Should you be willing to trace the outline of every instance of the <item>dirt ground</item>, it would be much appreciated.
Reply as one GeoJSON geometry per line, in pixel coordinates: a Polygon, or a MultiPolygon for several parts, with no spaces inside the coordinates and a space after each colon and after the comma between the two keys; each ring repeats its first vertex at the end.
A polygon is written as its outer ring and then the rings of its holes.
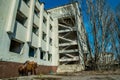
{"type": "Polygon", "coordinates": [[[62,80],[120,80],[120,75],[88,75],[84,76],[70,76],[62,78],[62,80]]]}
{"type": "Polygon", "coordinates": [[[73,73],[63,73],[48,75],[42,75],[44,74],[37,75],[33,76],[35,75],[29,76],[20,77],[12,78],[0,79],[1,80],[120,80],[120,70],[115,70],[117,71],[84,71],[73,73]]]}
{"type": "Polygon", "coordinates": [[[120,70],[117,70],[113,71],[83,71],[75,73],[70,73],[58,74],[62,76],[62,80],[120,80],[120,70]]]}

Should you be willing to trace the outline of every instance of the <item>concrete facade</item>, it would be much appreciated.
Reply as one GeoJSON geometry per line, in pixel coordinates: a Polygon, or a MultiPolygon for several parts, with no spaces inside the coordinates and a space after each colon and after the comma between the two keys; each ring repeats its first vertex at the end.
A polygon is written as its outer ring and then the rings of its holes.
{"type": "MultiPolygon", "coordinates": [[[[38,65],[40,65],[44,67],[44,68],[40,67],[39,66],[39,70],[38,74],[43,71],[44,72],[45,66],[48,70],[47,72],[51,71],[56,72],[57,66],[61,64],[63,64],[67,62],[74,62],[70,64],[76,65],[75,64],[85,65],[84,64],[83,60],[83,56],[82,54],[87,51],[86,41],[84,28],[83,28],[80,14],[77,3],[67,5],[52,9],[45,11],[44,8],[44,4],[39,2],[38,0],[0,0],[0,49],[0,62],[5,64],[5,61],[7,64],[5,65],[0,64],[1,69],[3,67],[7,66],[8,63],[11,65],[15,64],[17,65],[23,63],[27,60],[34,61],[38,63],[38,65]],[[70,19],[71,22],[73,19],[73,25],[72,27],[66,26],[62,26],[66,28],[67,29],[60,28],[61,24],[59,24],[62,18],[66,17],[70,19]],[[61,36],[65,36],[65,32],[70,33],[68,32],[72,32],[68,38],[61,37],[61,36]],[[63,17],[63,15],[67,15],[70,10],[69,9],[73,9],[74,10],[72,14],[70,13],[73,16],[68,15],[63,17]],[[69,8],[66,12],[62,12],[61,10],[65,9],[66,6],[69,8]],[[68,45],[73,46],[69,49],[71,50],[65,50],[70,46],[68,45]],[[69,59],[61,59],[66,57],[67,56],[71,58],[69,59]],[[63,40],[69,41],[67,43],[63,43],[65,42],[63,40]],[[59,54],[63,54],[62,58],[59,54]],[[82,36],[78,35],[80,34],[84,35],[82,36]],[[72,55],[68,53],[72,53],[74,55],[72,55]],[[62,49],[64,48],[63,52],[62,53],[62,49]],[[65,27],[69,27],[69,29],[67,28],[65,27]],[[42,71],[40,69],[44,69],[42,71]],[[83,41],[83,42],[80,41],[84,40],[83,41]],[[83,46],[82,48],[80,47],[83,46]],[[69,54],[64,54],[67,53],[69,54]],[[50,67],[49,69],[47,68],[50,67]]],[[[7,69],[3,68],[5,69],[0,71],[1,76],[0,77],[5,77],[5,74],[1,74],[7,69]]],[[[17,71],[14,72],[9,74],[15,74],[11,76],[16,76],[17,71]]],[[[12,69],[11,70],[15,68],[13,67],[8,67],[12,69]]],[[[11,75],[7,76],[10,77],[10,76],[11,75]]]]}
{"type": "Polygon", "coordinates": [[[8,0],[4,1],[5,0],[1,0],[1,7],[0,11],[1,15],[1,23],[0,21],[1,26],[0,33],[1,31],[0,38],[1,43],[0,47],[1,53],[0,52],[1,60],[2,61],[10,61],[22,63],[26,61],[27,60],[31,60],[36,61],[38,64],[49,65],[53,66],[52,65],[56,66],[58,65],[56,61],[53,57],[57,55],[56,52],[53,56],[54,50],[57,52],[57,44],[56,36],[53,36],[53,34],[57,33],[57,29],[55,26],[56,24],[52,22],[56,21],[44,10],[44,4],[42,3],[40,3],[36,0],[11,0],[13,1],[8,0]],[[44,23],[43,20],[43,16],[46,20],[44,23]],[[35,55],[30,54],[30,50],[31,48],[31,52],[35,55]],[[40,54],[42,51],[43,55],[41,56],[40,54]],[[50,31],[50,27],[51,25],[52,29],[50,31]],[[48,54],[51,54],[51,56],[48,56],[48,54]],[[17,51],[13,50],[15,49],[19,51],[17,51]],[[49,61],[48,58],[48,57],[50,57],[49,61]],[[17,44],[16,45],[16,46],[13,45],[17,44]],[[4,6],[7,5],[6,7],[4,6]],[[19,49],[16,48],[18,47],[19,49]],[[42,58],[44,59],[39,59],[42,58]],[[9,6],[8,4],[9,2],[9,6]],[[50,41],[51,39],[51,43],[50,41]]]}

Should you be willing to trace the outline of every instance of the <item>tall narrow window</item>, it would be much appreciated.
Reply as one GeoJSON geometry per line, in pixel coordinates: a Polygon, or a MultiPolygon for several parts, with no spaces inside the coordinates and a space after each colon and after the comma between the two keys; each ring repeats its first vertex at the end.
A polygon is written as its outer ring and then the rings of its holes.
{"type": "Polygon", "coordinates": [[[52,45],[52,39],[50,37],[49,42],[49,44],[52,45]]]}
{"type": "Polygon", "coordinates": [[[42,38],[45,42],[46,40],[46,34],[47,33],[43,32],[42,38]]]}
{"type": "Polygon", "coordinates": [[[40,59],[45,60],[46,60],[45,52],[43,51],[41,51],[40,59]]]}
{"type": "Polygon", "coordinates": [[[44,24],[46,24],[47,20],[43,15],[43,20],[44,24]]]}
{"type": "Polygon", "coordinates": [[[50,23],[50,29],[52,32],[52,25],[50,23]]]}
{"type": "Polygon", "coordinates": [[[53,21],[52,17],[49,18],[53,21]]]}
{"type": "Polygon", "coordinates": [[[48,54],[48,61],[52,61],[52,54],[48,54]]]}
{"type": "Polygon", "coordinates": [[[9,51],[12,52],[20,54],[20,53],[22,49],[24,44],[23,43],[16,40],[11,40],[9,51]]]}
{"type": "Polygon", "coordinates": [[[34,57],[36,52],[36,48],[32,47],[30,47],[29,50],[29,57],[34,57]]]}

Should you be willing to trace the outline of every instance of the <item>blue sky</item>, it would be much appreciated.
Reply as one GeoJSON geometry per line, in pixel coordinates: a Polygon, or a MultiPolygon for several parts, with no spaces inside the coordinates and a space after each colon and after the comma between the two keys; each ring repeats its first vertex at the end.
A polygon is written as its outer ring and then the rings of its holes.
{"type": "Polygon", "coordinates": [[[118,5],[120,2],[120,0],[108,0],[108,2],[113,9],[115,9],[116,5],[118,5]]]}
{"type": "Polygon", "coordinates": [[[45,9],[49,9],[52,8],[63,5],[69,3],[69,0],[40,0],[40,2],[44,2],[45,4],[45,9]]]}
{"type": "MultiPolygon", "coordinates": [[[[62,5],[69,3],[69,0],[40,0],[40,2],[44,2],[45,4],[45,9],[48,9],[56,7],[62,5]]],[[[115,7],[119,2],[120,4],[120,0],[107,0],[109,4],[110,4],[113,9],[115,9],[115,7]]]]}

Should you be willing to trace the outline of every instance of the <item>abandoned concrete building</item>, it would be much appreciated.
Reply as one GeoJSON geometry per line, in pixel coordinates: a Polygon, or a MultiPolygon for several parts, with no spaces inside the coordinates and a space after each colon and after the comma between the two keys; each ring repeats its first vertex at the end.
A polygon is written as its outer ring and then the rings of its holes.
{"type": "Polygon", "coordinates": [[[84,65],[83,54],[88,53],[88,49],[87,47],[85,31],[82,20],[81,13],[78,6],[79,6],[77,2],[73,3],[47,10],[44,10],[44,4],[40,2],[37,0],[0,0],[0,16],[1,14],[0,21],[0,77],[6,77],[17,76],[18,74],[17,70],[18,66],[19,65],[23,63],[27,60],[34,61],[39,65],[37,69],[37,74],[43,73],[42,74],[53,72],[68,72],[79,71],[84,70],[84,65]]]}

